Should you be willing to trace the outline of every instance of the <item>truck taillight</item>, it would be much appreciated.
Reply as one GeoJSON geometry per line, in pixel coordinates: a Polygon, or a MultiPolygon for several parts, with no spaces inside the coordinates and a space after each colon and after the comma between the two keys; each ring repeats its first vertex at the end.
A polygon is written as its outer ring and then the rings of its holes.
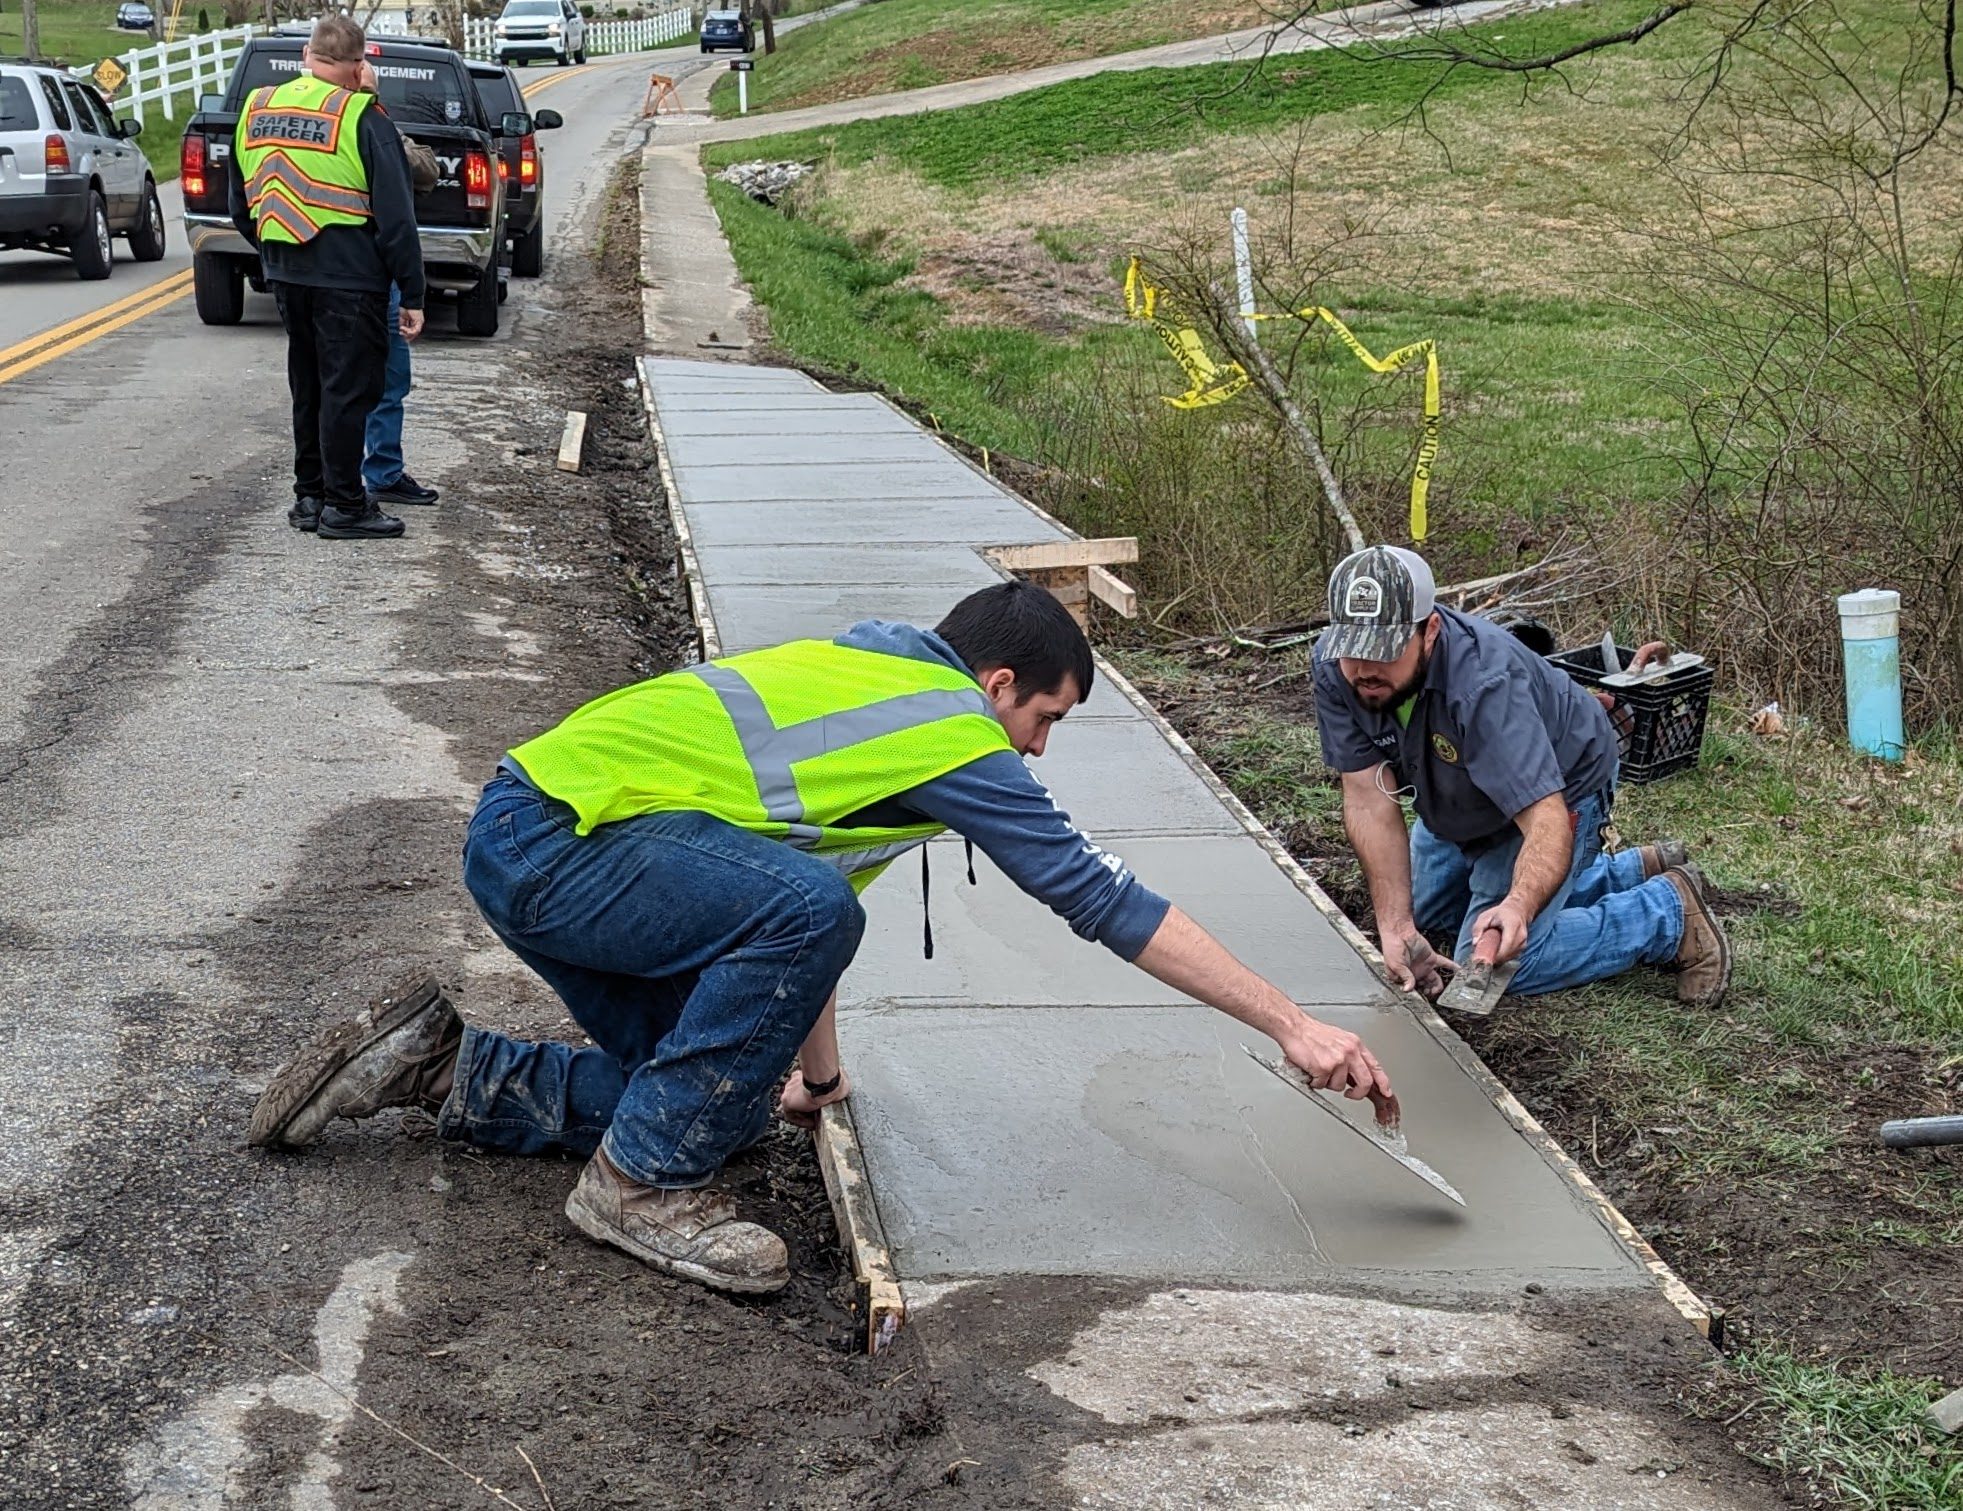
{"type": "Polygon", "coordinates": [[[185,135],[180,150],[180,177],[184,196],[201,199],[206,192],[205,172],[207,159],[205,138],[195,132],[185,135]]]}
{"type": "Polygon", "coordinates": [[[72,171],[70,155],[64,138],[55,134],[48,134],[45,139],[44,147],[45,157],[45,171],[52,173],[66,173],[72,171]]]}
{"type": "Polygon", "coordinates": [[[521,187],[530,188],[536,186],[538,175],[538,159],[535,135],[527,135],[521,139],[520,176],[521,187]]]}
{"type": "Polygon", "coordinates": [[[467,207],[471,209],[488,209],[491,204],[492,172],[487,154],[474,150],[466,153],[464,165],[464,183],[467,207]]]}

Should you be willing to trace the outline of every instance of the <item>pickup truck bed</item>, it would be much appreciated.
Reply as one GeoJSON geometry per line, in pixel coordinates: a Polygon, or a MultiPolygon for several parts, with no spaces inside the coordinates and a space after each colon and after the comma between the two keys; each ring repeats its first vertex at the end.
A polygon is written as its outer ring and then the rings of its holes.
{"type": "MultiPolygon", "coordinates": [[[[437,45],[377,38],[368,44],[369,60],[378,77],[382,104],[401,133],[432,148],[440,168],[436,186],[415,199],[427,281],[431,291],[457,295],[459,332],[469,336],[496,333],[504,264],[506,201],[492,129],[461,55],[437,45]]],[[[206,324],[234,324],[242,317],[245,285],[265,289],[259,258],[237,232],[228,213],[228,176],[236,125],[249,92],[297,76],[304,36],[279,34],[247,43],[219,108],[196,113],[186,125],[180,163],[187,236],[193,253],[195,298],[199,316],[206,324]]]]}

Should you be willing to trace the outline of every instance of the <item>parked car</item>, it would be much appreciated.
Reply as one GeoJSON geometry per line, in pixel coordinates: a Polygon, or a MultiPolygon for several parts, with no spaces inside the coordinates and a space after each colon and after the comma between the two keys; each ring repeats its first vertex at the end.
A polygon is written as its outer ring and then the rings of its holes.
{"type": "Polygon", "coordinates": [[[700,31],[700,51],[705,54],[715,51],[726,50],[748,53],[754,50],[754,36],[751,24],[742,11],[731,9],[713,9],[705,12],[700,31]]]}
{"type": "Polygon", "coordinates": [[[499,151],[499,173],[504,182],[511,272],[519,277],[537,277],[542,273],[545,166],[535,132],[559,128],[564,118],[551,108],[530,113],[516,78],[507,66],[472,60],[469,68],[487,119],[493,123],[493,139],[499,151]],[[507,132],[506,127],[523,124],[524,130],[507,132]]]}
{"type": "Polygon", "coordinates": [[[0,249],[43,251],[68,256],[84,281],[109,277],[113,260],[112,237],[125,236],[134,261],[156,261],[165,255],[165,225],[154,179],[144,153],[133,144],[141,128],[134,120],[117,121],[95,86],[55,68],[0,62],[0,249]]]}
{"type": "Polygon", "coordinates": [[[128,0],[119,6],[116,16],[116,26],[120,29],[146,32],[155,29],[156,17],[151,7],[137,0],[128,0]]]}
{"type": "MultiPolygon", "coordinates": [[[[431,291],[456,297],[458,332],[475,337],[496,334],[503,286],[506,194],[492,133],[495,127],[523,124],[488,120],[464,57],[436,40],[370,37],[366,49],[388,117],[405,136],[427,145],[436,155],[440,174],[435,187],[416,196],[415,207],[426,275],[431,291]]],[[[206,325],[236,324],[243,315],[245,285],[263,291],[266,283],[258,257],[239,235],[229,216],[228,167],[242,105],[252,90],[289,81],[301,71],[307,29],[293,28],[247,41],[223,97],[206,97],[187,124],[180,151],[180,177],[193,259],[195,305],[206,325]]]]}
{"type": "Polygon", "coordinates": [[[561,65],[586,62],[586,23],[574,0],[508,0],[494,27],[494,58],[499,63],[522,63],[538,58],[556,58],[561,65]]]}

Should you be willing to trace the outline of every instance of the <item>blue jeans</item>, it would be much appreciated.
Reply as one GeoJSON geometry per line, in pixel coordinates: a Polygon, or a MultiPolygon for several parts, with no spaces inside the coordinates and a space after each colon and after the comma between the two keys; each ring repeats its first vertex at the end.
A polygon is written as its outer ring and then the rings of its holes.
{"type": "Polygon", "coordinates": [[[404,402],[413,384],[410,348],[400,329],[400,290],[391,284],[387,315],[389,341],[383,395],[367,417],[365,432],[365,459],[362,466],[362,480],[368,492],[377,492],[396,484],[406,467],[403,452],[404,402]]]}
{"type": "Polygon", "coordinates": [[[866,918],[844,875],[800,851],[696,812],[657,813],[607,824],[580,838],[573,810],[505,771],[484,788],[463,849],[465,882],[498,937],[557,992],[593,1047],[524,1040],[473,1027],[464,1031],[451,1094],[438,1115],[439,1134],[488,1150],[519,1155],[604,1150],[616,1168],[642,1184],[671,1188],[699,1187],[766,1128],[775,1090],[857,949],[866,918]]]}
{"type": "MultiPolygon", "coordinates": [[[[1573,856],[1568,878],[1534,920],[1509,995],[1537,995],[1619,975],[1640,963],[1661,963],[1675,958],[1684,928],[1682,902],[1673,885],[1661,876],[1644,882],[1640,854],[1631,848],[1610,856],[1601,850],[1601,834],[1609,815],[1602,798],[1588,798],[1577,809],[1573,856]]],[[[1414,919],[1421,932],[1434,935],[1457,930],[1454,958],[1463,964],[1471,959],[1473,926],[1478,916],[1507,895],[1523,839],[1516,828],[1504,842],[1474,857],[1436,836],[1417,820],[1410,835],[1414,919]]]]}

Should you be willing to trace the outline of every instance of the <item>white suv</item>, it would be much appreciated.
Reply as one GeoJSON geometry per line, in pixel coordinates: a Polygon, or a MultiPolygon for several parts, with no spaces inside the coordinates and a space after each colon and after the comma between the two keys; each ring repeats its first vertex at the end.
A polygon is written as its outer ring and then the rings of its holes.
{"type": "Polygon", "coordinates": [[[536,58],[556,58],[561,65],[586,62],[586,23],[574,0],[509,0],[494,27],[494,52],[498,63],[521,64],[536,58]]]}
{"type": "Polygon", "coordinates": [[[144,153],[133,142],[140,128],[134,120],[117,121],[93,84],[49,67],[0,63],[0,249],[24,249],[68,255],[83,280],[108,278],[112,262],[112,236],[124,235],[135,261],[156,261],[165,254],[165,226],[154,179],[144,153]]]}

